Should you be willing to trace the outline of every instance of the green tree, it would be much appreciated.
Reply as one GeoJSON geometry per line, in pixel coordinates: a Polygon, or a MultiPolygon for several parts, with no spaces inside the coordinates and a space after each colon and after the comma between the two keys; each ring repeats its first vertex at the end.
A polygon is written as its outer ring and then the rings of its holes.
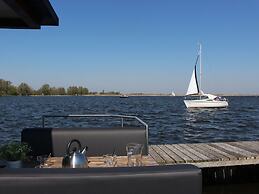
{"type": "Polygon", "coordinates": [[[51,87],[50,90],[50,95],[58,95],[58,91],[56,87],[51,87]]]}
{"type": "Polygon", "coordinates": [[[77,86],[70,86],[67,90],[67,94],[70,95],[78,95],[78,90],[77,86]]]}
{"type": "Polygon", "coordinates": [[[66,95],[66,91],[65,88],[61,87],[57,88],[57,91],[58,95],[66,95]]]}
{"type": "Polygon", "coordinates": [[[42,95],[41,90],[39,89],[37,90],[33,90],[33,95],[42,95]]]}
{"type": "Polygon", "coordinates": [[[8,90],[11,85],[11,82],[10,81],[6,81],[2,79],[0,79],[0,96],[3,96],[8,95],[8,90]]]}
{"type": "MultiPolygon", "coordinates": [[[[65,94],[72,95],[85,95],[90,94],[95,95],[98,93],[96,92],[90,92],[88,89],[88,88],[80,86],[79,87],[75,86],[70,86],[67,90],[63,87],[57,87],[59,88],[54,87],[50,87],[50,85],[49,84],[45,84],[41,86],[38,90],[33,90],[29,85],[25,83],[21,83],[18,87],[14,86],[10,81],[5,81],[7,80],[0,79],[0,96],[11,95],[59,95],[67,95],[65,94]]],[[[116,94],[118,92],[105,92],[104,90],[99,94],[114,93],[116,94]]]]}
{"type": "Polygon", "coordinates": [[[16,87],[12,85],[10,85],[8,89],[8,95],[18,95],[17,87],[16,87]]]}
{"type": "Polygon", "coordinates": [[[32,93],[32,89],[29,85],[25,83],[21,83],[18,87],[17,90],[19,95],[25,96],[33,94],[32,93]]]}
{"type": "Polygon", "coordinates": [[[81,86],[79,87],[78,88],[78,95],[84,95],[89,94],[89,90],[86,88],[81,86]]]}
{"type": "Polygon", "coordinates": [[[42,95],[50,95],[51,93],[51,89],[49,84],[43,84],[45,85],[41,85],[43,86],[39,89],[42,95]]]}

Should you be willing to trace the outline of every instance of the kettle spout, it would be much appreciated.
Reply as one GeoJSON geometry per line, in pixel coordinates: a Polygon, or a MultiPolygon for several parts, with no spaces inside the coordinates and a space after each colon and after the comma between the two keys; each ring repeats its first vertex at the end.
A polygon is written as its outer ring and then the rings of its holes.
{"type": "Polygon", "coordinates": [[[88,148],[86,145],[86,148],[85,146],[81,152],[81,154],[87,155],[86,154],[86,152],[88,148]]]}

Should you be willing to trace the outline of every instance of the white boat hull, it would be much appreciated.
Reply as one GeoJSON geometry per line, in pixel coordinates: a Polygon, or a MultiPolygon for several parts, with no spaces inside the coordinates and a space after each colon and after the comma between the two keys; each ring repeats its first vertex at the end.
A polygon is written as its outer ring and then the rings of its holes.
{"type": "Polygon", "coordinates": [[[200,87],[199,86],[197,79],[196,66],[199,60],[200,64],[200,86],[201,84],[201,43],[199,46],[199,51],[191,78],[186,95],[184,102],[187,108],[218,108],[227,107],[228,105],[228,103],[226,99],[219,96],[217,96],[210,94],[204,94],[200,87]]]}
{"type": "Polygon", "coordinates": [[[210,100],[184,100],[184,102],[187,108],[221,108],[226,107],[228,106],[228,102],[226,101],[210,100]]]}

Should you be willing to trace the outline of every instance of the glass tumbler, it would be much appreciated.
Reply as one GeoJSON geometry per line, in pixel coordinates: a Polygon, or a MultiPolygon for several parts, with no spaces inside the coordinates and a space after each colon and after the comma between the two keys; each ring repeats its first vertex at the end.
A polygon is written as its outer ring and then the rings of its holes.
{"type": "Polygon", "coordinates": [[[134,143],[129,143],[129,145],[128,143],[126,147],[128,162],[128,166],[132,167],[133,166],[142,166],[142,154],[143,146],[142,144],[134,143]]]}
{"type": "Polygon", "coordinates": [[[116,155],[111,154],[107,154],[105,155],[104,156],[104,160],[106,167],[115,167],[117,163],[116,156],[116,155]]]}

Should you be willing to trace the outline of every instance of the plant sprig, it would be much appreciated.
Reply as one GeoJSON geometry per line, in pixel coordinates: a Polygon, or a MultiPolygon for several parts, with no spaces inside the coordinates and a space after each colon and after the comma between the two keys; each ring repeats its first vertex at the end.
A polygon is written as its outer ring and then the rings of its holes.
{"type": "Polygon", "coordinates": [[[25,160],[27,155],[31,150],[29,145],[25,143],[13,142],[12,143],[6,144],[0,147],[0,159],[4,160],[13,161],[21,160],[25,160]]]}

